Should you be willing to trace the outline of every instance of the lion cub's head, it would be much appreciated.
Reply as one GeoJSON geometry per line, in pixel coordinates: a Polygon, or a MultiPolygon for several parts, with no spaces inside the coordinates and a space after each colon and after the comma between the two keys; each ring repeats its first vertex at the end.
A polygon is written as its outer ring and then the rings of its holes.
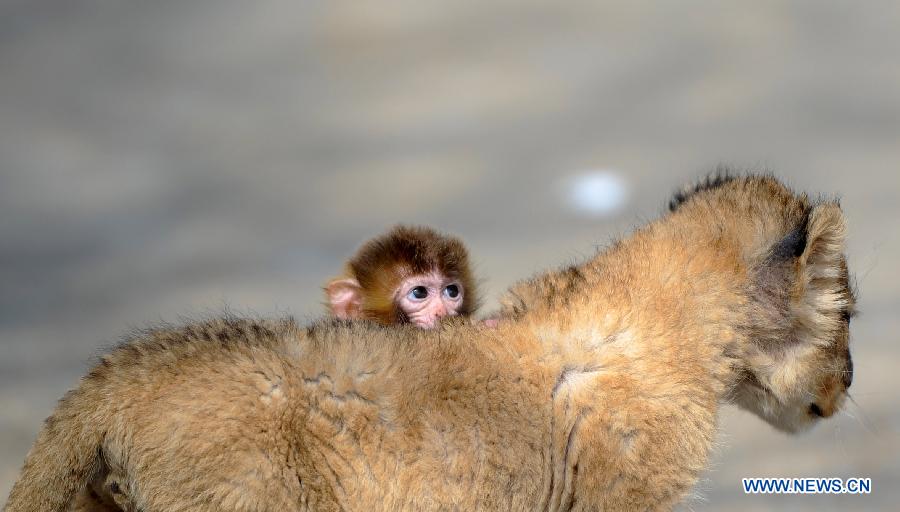
{"type": "Polygon", "coordinates": [[[781,431],[795,432],[808,428],[821,418],[831,416],[841,407],[853,377],[853,367],[848,344],[848,330],[855,303],[844,254],[845,220],[837,201],[812,202],[804,195],[796,195],[772,177],[736,177],[720,174],[695,187],[678,194],[669,205],[676,215],[715,215],[719,219],[717,228],[726,231],[741,248],[749,273],[750,320],[746,326],[749,342],[738,349],[741,375],[732,395],[735,404],[753,412],[781,431]]]}

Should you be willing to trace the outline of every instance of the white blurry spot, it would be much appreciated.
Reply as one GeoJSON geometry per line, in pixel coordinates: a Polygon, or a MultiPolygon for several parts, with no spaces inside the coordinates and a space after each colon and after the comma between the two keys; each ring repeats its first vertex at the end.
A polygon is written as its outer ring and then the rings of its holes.
{"type": "Polygon", "coordinates": [[[623,178],[614,171],[604,170],[596,170],[581,173],[570,177],[565,183],[566,197],[570,207],[577,212],[595,216],[603,216],[612,214],[620,210],[625,204],[628,198],[627,184],[623,178]]]}

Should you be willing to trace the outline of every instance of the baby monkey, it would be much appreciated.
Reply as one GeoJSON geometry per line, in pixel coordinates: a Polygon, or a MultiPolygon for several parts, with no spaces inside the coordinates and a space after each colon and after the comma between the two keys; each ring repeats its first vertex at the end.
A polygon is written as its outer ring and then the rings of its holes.
{"type": "Polygon", "coordinates": [[[460,240],[426,227],[400,225],[365,243],[347,263],[343,276],[332,280],[325,287],[328,306],[335,317],[349,319],[369,319],[385,325],[410,323],[425,329],[436,327],[444,316],[469,316],[478,308],[474,281],[469,264],[467,250],[460,240]]]}

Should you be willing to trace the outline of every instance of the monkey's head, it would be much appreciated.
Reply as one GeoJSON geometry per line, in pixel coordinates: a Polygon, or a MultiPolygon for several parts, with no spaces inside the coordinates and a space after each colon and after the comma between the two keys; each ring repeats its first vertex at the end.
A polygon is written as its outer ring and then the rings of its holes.
{"type": "Polygon", "coordinates": [[[330,281],[325,289],[331,311],[339,318],[367,318],[385,325],[410,323],[423,328],[436,327],[443,316],[470,315],[478,308],[474,279],[470,270],[467,251],[459,239],[441,234],[428,227],[397,226],[386,233],[365,243],[347,264],[344,277],[330,281]]]}

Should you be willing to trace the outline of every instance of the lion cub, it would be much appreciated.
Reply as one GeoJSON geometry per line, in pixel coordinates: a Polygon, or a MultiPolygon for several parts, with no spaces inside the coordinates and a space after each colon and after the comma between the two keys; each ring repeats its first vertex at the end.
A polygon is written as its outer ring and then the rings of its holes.
{"type": "Polygon", "coordinates": [[[838,205],[795,194],[771,177],[719,177],[686,191],[673,201],[671,212],[582,264],[536,277],[515,286],[504,301],[506,318],[494,329],[454,323],[433,331],[328,321],[302,327],[291,320],[263,321],[230,318],[147,333],[112,351],[63,398],[37,438],[6,504],[6,511],[64,511],[78,492],[112,472],[121,476],[122,490],[135,510],[162,511],[403,510],[504,510],[539,509],[668,510],[686,495],[707,463],[720,405],[730,401],[750,410],[775,427],[793,433],[837,412],[853,379],[848,344],[848,320],[854,309],[844,251],[845,221],[838,205]]]}

